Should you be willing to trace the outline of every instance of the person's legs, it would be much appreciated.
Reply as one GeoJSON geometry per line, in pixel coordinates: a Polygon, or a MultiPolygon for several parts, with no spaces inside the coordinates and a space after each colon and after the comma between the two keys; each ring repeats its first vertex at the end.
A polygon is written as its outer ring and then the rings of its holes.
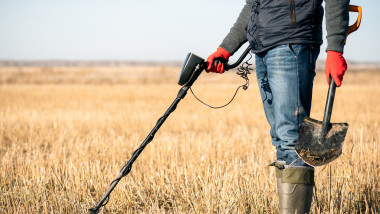
{"type": "MultiPolygon", "coordinates": [[[[264,109],[265,114],[268,122],[269,123],[271,128],[270,133],[272,140],[272,144],[277,148],[279,148],[281,143],[278,138],[276,133],[275,124],[275,119],[273,101],[273,96],[270,85],[268,79],[268,75],[266,61],[266,57],[267,52],[263,53],[256,54],[256,73],[257,81],[259,85],[260,92],[264,109]]],[[[283,152],[277,152],[277,159],[275,162],[283,164],[285,164],[285,159],[281,156],[283,156],[283,152]]]]}
{"type": "Polygon", "coordinates": [[[298,137],[299,129],[305,116],[309,116],[310,113],[313,81],[315,74],[315,62],[319,53],[319,47],[313,47],[306,45],[282,45],[256,56],[256,64],[257,76],[266,116],[271,128],[272,143],[277,149],[276,173],[280,203],[280,213],[305,213],[309,212],[314,181],[314,169],[299,158],[294,149],[298,137]]]}
{"type": "Polygon", "coordinates": [[[298,138],[299,130],[305,116],[310,115],[313,81],[315,74],[315,63],[319,50],[315,50],[307,45],[282,45],[268,51],[264,58],[267,70],[267,76],[273,98],[272,105],[272,110],[274,117],[274,122],[272,122],[271,127],[274,131],[271,130],[272,139],[274,140],[273,145],[275,145],[281,159],[286,161],[286,165],[299,166],[309,166],[299,158],[294,149],[296,142],[298,138]],[[273,138],[274,135],[278,138],[273,138]]]}

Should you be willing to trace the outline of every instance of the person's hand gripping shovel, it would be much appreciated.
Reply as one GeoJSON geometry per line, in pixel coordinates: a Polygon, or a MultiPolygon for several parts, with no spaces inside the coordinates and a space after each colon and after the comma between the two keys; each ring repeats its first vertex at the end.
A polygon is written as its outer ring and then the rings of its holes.
{"type": "MultiPolygon", "coordinates": [[[[329,87],[327,99],[324,114],[323,121],[319,121],[308,117],[305,118],[301,126],[298,140],[296,144],[295,149],[300,158],[308,164],[314,166],[320,166],[331,162],[336,159],[341,155],[343,143],[348,129],[348,123],[330,123],[335,93],[337,85],[331,76],[329,78],[329,87]]],[[[356,6],[350,5],[349,10],[351,12],[358,12],[358,20],[351,26],[349,26],[347,36],[358,29],[361,22],[362,10],[360,6],[356,6]]],[[[340,82],[338,82],[338,83],[340,87],[340,82]]]]}

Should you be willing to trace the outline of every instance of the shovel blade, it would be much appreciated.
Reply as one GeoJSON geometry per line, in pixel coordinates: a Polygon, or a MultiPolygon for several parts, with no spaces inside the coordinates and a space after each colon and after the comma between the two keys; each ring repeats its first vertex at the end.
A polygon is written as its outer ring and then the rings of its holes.
{"type": "Polygon", "coordinates": [[[324,141],[322,142],[319,140],[321,132],[322,126],[322,122],[317,120],[312,119],[306,116],[300,130],[299,137],[296,144],[295,149],[297,153],[303,161],[312,166],[319,166],[324,165],[331,162],[336,159],[341,155],[343,143],[348,129],[348,123],[330,123],[329,130],[324,141]]]}

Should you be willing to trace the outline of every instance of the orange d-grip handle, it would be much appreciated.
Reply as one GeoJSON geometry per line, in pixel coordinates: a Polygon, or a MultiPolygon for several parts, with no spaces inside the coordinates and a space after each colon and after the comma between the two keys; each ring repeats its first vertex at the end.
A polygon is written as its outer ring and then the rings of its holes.
{"type": "Polygon", "coordinates": [[[354,32],[360,27],[362,15],[362,10],[361,6],[349,5],[349,11],[352,12],[358,12],[358,17],[356,21],[353,25],[349,26],[348,29],[347,36],[353,32],[354,32]]]}

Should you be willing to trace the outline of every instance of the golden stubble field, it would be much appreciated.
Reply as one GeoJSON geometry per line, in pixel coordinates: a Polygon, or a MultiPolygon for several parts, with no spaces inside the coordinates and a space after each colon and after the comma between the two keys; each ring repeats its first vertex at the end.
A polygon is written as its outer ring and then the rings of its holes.
{"type": "MultiPolygon", "coordinates": [[[[88,208],[94,205],[129,158],[134,150],[138,147],[173,100],[180,87],[175,83],[180,68],[129,67],[129,68],[0,68],[0,186],[0,213],[86,213],[88,208]]],[[[254,74],[251,74],[251,87],[246,91],[241,91],[234,102],[224,109],[212,110],[199,103],[189,93],[160,129],[152,143],[148,145],[133,166],[131,173],[121,181],[112,194],[109,203],[100,213],[278,213],[278,199],[276,193],[274,169],[267,166],[275,157],[275,151],[270,142],[269,129],[263,111],[254,74]]],[[[344,146],[344,154],[328,166],[316,168],[316,184],[311,213],[380,213],[380,72],[369,69],[364,72],[348,72],[342,87],[337,90],[332,122],[348,122],[350,126],[344,146]]],[[[224,104],[233,94],[240,80],[232,74],[218,75],[204,74],[194,86],[194,91],[207,102],[216,105],[224,104]]],[[[318,73],[315,81],[312,118],[322,119],[327,89],[323,73],[318,73]]]]}

